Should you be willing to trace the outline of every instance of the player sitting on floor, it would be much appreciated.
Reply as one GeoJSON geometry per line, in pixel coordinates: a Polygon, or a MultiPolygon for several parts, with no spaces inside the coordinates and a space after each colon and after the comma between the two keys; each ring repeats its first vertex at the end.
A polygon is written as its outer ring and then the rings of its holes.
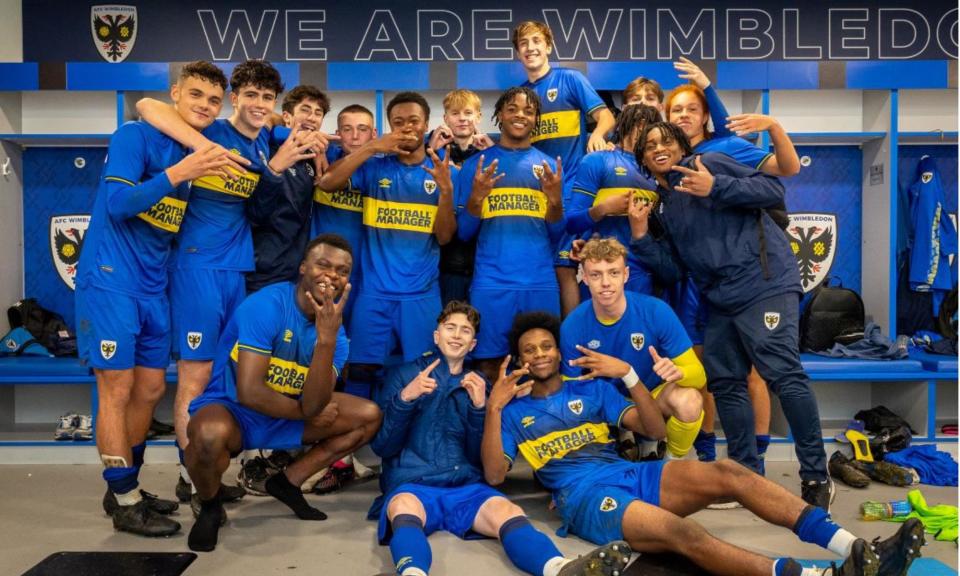
{"type": "Polygon", "coordinates": [[[505,363],[488,399],[483,444],[483,461],[486,478],[493,486],[501,483],[519,452],[527,460],[544,486],[550,490],[563,522],[560,534],[570,532],[597,544],[623,539],[637,551],[680,553],[713,574],[736,576],[785,576],[906,574],[907,567],[919,550],[922,528],[917,523],[902,527],[896,536],[877,545],[878,557],[866,542],[835,524],[824,509],[811,506],[781,487],[731,460],[710,463],[674,460],[633,463],[619,459],[609,435],[610,424],[662,437],[665,429],[661,412],[648,390],[637,382],[629,387],[631,399],[624,398],[611,383],[601,380],[563,381],[560,375],[559,318],[542,312],[518,315],[511,333],[511,348],[519,368],[507,377],[505,363]],[[711,502],[733,498],[767,522],[792,529],[802,541],[814,543],[846,558],[841,566],[832,565],[824,571],[802,567],[791,558],[769,559],[719,540],[694,521],[684,517],[706,507],[711,502]],[[528,381],[518,386],[522,377],[530,375],[528,381]],[[529,396],[515,398],[530,390],[529,396]]]}
{"type": "Polygon", "coordinates": [[[378,538],[381,544],[389,543],[398,575],[423,576],[429,572],[432,557],[427,535],[442,529],[464,539],[488,537],[499,538],[509,559],[525,573],[544,576],[615,575],[629,562],[630,549],[622,542],[600,547],[587,556],[574,560],[565,559],[549,538],[534,528],[520,508],[483,482],[480,454],[487,384],[482,376],[465,368],[464,358],[477,344],[476,336],[480,322],[479,312],[463,302],[452,301],[441,312],[433,338],[439,353],[430,353],[390,373],[379,401],[384,415],[383,426],[370,446],[383,458],[382,495],[376,499],[367,517],[379,519],[378,538]]]}
{"type": "Polygon", "coordinates": [[[290,449],[313,443],[313,448],[266,482],[266,491],[291,508],[301,520],[325,520],[325,514],[307,504],[299,485],[313,474],[370,441],[379,427],[381,414],[371,401],[332,391],[347,354],[348,342],[341,326],[341,313],[349,295],[352,256],[349,244],[337,235],[320,235],[306,246],[298,283],[281,282],[263,288],[246,299],[229,322],[218,345],[212,379],[205,392],[192,402],[186,463],[197,493],[198,516],[187,543],[195,551],[212,551],[216,546],[219,527],[227,518],[218,495],[221,477],[229,464],[230,456],[249,449],[290,449]]]}

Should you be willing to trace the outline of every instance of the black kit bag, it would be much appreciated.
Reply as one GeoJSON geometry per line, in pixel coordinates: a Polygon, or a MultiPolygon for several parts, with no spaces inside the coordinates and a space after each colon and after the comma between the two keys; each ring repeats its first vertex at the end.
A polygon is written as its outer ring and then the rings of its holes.
{"type": "Polygon", "coordinates": [[[838,286],[829,286],[830,278],[826,278],[814,291],[800,318],[800,348],[805,351],[821,351],[831,349],[835,343],[848,344],[863,339],[865,324],[865,313],[863,301],[855,291],[838,286]]]}
{"type": "Polygon", "coordinates": [[[34,298],[27,298],[17,302],[7,310],[8,320],[11,328],[22,327],[32,334],[35,339],[48,350],[56,356],[77,356],[77,346],[76,335],[69,329],[62,316],[44,308],[34,298]]]}

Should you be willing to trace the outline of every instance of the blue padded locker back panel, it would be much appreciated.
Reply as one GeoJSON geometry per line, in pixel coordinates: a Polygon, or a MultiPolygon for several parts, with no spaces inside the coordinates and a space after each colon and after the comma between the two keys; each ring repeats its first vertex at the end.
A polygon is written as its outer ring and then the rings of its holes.
{"type": "MultiPolygon", "coordinates": [[[[23,195],[24,227],[24,279],[26,296],[37,298],[41,305],[62,315],[70,327],[74,328],[74,303],[73,290],[62,277],[54,260],[56,247],[51,234],[51,226],[54,218],[72,243],[78,233],[81,238],[86,231],[84,219],[91,212],[101,171],[106,155],[106,148],[26,148],[23,155],[24,184],[23,195]],[[77,158],[83,158],[83,168],[77,168],[77,158]],[[57,218],[66,216],[74,218],[57,218]]],[[[61,261],[61,270],[69,267],[61,261]]],[[[69,256],[75,255],[68,249],[69,256]]]]}

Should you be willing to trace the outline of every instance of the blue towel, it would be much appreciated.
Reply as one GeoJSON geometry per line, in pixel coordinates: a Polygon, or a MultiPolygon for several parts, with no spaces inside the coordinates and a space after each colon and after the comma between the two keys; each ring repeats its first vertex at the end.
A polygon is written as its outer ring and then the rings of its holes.
{"type": "Polygon", "coordinates": [[[958,464],[948,452],[937,451],[935,445],[916,445],[885,455],[884,460],[900,466],[914,468],[920,476],[920,483],[941,486],[958,486],[958,464]]]}

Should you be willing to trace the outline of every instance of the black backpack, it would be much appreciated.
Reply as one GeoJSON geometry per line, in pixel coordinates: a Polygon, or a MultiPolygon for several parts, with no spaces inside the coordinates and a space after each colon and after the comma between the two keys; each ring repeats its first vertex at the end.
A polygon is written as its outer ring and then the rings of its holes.
{"type": "Polygon", "coordinates": [[[939,333],[946,339],[956,341],[958,338],[958,290],[955,286],[944,298],[941,304],[937,321],[937,328],[939,333]]]}
{"type": "Polygon", "coordinates": [[[40,306],[36,299],[29,298],[18,301],[7,310],[8,320],[11,328],[24,327],[39,343],[56,356],[77,356],[77,348],[76,335],[69,329],[62,316],[40,306]]]}
{"type": "Polygon", "coordinates": [[[836,343],[849,344],[863,338],[865,326],[865,313],[863,301],[855,291],[838,286],[838,287],[829,286],[830,278],[827,278],[815,289],[800,318],[800,348],[805,351],[821,351],[830,349],[836,343]]]}

